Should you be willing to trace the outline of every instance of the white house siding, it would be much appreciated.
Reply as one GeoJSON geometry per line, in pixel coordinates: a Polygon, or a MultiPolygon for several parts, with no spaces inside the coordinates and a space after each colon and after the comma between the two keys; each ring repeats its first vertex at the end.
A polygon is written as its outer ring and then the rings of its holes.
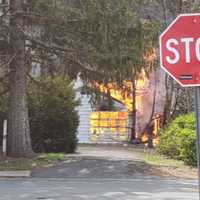
{"type": "Polygon", "coordinates": [[[76,95],[78,99],[79,97],[81,101],[81,105],[77,107],[78,112],[79,116],[79,121],[78,133],[78,137],[79,143],[90,143],[90,115],[92,111],[92,109],[89,102],[89,97],[86,95],[81,95],[80,92],[77,92],[76,95]]]}
{"type": "Polygon", "coordinates": [[[90,115],[92,111],[92,110],[91,106],[89,102],[90,98],[88,95],[82,94],[81,93],[81,89],[83,86],[83,84],[80,78],[78,78],[75,83],[74,86],[74,88],[76,92],[76,98],[80,100],[80,106],[79,106],[76,108],[78,112],[79,118],[78,136],[79,143],[90,143],[90,115]]]}

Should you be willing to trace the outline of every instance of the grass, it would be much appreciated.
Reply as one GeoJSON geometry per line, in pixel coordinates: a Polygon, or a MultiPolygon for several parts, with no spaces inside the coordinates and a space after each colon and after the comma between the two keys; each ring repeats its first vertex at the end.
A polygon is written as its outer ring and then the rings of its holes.
{"type": "Polygon", "coordinates": [[[177,160],[173,159],[170,159],[164,156],[159,153],[154,149],[141,149],[137,152],[140,158],[141,157],[142,157],[146,163],[157,166],[167,166],[178,167],[185,166],[184,162],[182,161],[177,160]]]}
{"type": "Polygon", "coordinates": [[[136,151],[136,155],[143,160],[144,160],[144,162],[162,171],[164,175],[172,177],[176,177],[187,178],[196,179],[197,177],[197,168],[185,165],[186,164],[182,161],[177,160],[173,159],[170,159],[164,156],[159,153],[154,149],[137,149],[136,151]]]}
{"type": "Polygon", "coordinates": [[[65,154],[63,153],[48,153],[46,154],[41,154],[37,156],[34,158],[5,158],[1,160],[0,161],[0,169],[1,171],[18,170],[31,170],[37,168],[45,167],[49,167],[53,166],[59,162],[60,161],[64,160],[65,156],[65,154]]]}

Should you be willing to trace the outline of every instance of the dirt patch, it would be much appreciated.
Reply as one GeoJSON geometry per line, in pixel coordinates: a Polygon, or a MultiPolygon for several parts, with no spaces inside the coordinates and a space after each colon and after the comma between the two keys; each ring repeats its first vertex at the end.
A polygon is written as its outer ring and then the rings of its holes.
{"type": "Polygon", "coordinates": [[[127,173],[132,174],[140,174],[142,176],[152,176],[165,177],[168,175],[165,172],[158,168],[154,166],[148,164],[144,162],[132,162],[134,163],[129,163],[128,168],[129,168],[129,172],[127,173]]]}
{"type": "Polygon", "coordinates": [[[198,170],[196,168],[192,168],[187,166],[183,167],[179,168],[181,167],[176,167],[164,166],[160,166],[159,169],[162,173],[167,174],[164,176],[173,177],[180,178],[193,179],[197,179],[198,177],[198,170]]]}

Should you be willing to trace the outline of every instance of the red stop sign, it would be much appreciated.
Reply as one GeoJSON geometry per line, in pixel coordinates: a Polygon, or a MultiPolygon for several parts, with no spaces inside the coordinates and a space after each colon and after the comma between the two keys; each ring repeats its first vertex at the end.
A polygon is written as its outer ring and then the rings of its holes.
{"type": "Polygon", "coordinates": [[[178,16],[162,34],[160,37],[160,57],[161,67],[180,84],[185,87],[188,86],[200,86],[200,14],[184,14],[178,16]]]}

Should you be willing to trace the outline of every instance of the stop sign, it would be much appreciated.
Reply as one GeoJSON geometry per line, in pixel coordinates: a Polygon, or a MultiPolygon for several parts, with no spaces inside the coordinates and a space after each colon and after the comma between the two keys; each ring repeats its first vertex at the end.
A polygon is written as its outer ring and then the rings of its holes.
{"type": "Polygon", "coordinates": [[[184,87],[189,86],[200,86],[200,14],[184,14],[178,16],[160,36],[160,59],[161,67],[172,77],[179,83],[184,87]]]}

